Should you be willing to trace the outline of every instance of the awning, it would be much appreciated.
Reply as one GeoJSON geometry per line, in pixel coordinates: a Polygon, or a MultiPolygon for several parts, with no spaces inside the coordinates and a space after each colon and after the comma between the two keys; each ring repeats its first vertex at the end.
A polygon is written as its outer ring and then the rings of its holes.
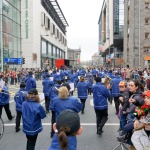
{"type": "Polygon", "coordinates": [[[144,56],[144,60],[150,60],[150,56],[144,56]]]}

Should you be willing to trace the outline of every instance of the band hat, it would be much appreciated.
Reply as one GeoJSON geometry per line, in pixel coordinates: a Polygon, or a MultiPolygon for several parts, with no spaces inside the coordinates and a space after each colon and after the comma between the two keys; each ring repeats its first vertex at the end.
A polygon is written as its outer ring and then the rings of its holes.
{"type": "Polygon", "coordinates": [[[72,134],[77,132],[80,128],[80,118],[78,114],[78,113],[75,112],[71,110],[65,110],[61,112],[57,119],[56,126],[56,127],[59,133],[60,131],[61,133],[61,128],[64,126],[66,126],[70,128],[70,129],[67,133],[66,131],[66,135],[72,135],[72,134]]]}
{"type": "Polygon", "coordinates": [[[119,85],[117,86],[124,86],[122,87],[126,86],[126,82],[124,81],[120,81],[119,85]]]}
{"type": "Polygon", "coordinates": [[[143,94],[143,98],[146,96],[150,97],[150,90],[149,90],[144,93],[143,94]]]}
{"type": "Polygon", "coordinates": [[[28,94],[38,95],[38,91],[35,89],[31,89],[28,94]]]}

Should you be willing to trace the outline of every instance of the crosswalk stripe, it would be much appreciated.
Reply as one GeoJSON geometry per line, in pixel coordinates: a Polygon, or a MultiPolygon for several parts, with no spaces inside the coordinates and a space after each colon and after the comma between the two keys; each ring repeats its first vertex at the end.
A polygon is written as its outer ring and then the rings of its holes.
{"type": "MultiPolygon", "coordinates": [[[[81,126],[96,126],[96,123],[81,123],[81,126]]],[[[105,126],[119,126],[119,123],[106,123],[105,126]]],[[[16,124],[14,123],[10,123],[12,124],[5,124],[3,125],[7,127],[16,126],[16,124]]],[[[42,123],[43,126],[50,126],[52,124],[50,123],[42,123]]],[[[21,124],[22,126],[22,123],[21,124]]]]}

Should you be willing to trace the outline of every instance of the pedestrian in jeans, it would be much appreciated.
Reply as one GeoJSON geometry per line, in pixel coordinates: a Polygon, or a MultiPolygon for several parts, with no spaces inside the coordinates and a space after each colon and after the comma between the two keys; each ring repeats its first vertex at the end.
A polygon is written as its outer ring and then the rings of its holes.
{"type": "Polygon", "coordinates": [[[26,135],[27,141],[27,145],[26,150],[34,150],[35,148],[35,146],[38,135],[43,129],[41,121],[42,118],[43,120],[46,116],[46,113],[43,108],[41,104],[40,103],[40,99],[38,95],[38,91],[35,89],[31,89],[28,94],[27,99],[27,100],[23,102],[22,107],[22,111],[23,127],[23,131],[26,135]]]}
{"type": "Polygon", "coordinates": [[[19,132],[20,130],[20,124],[22,113],[22,104],[26,99],[28,93],[27,93],[25,89],[26,85],[23,81],[20,85],[20,90],[15,94],[14,99],[16,103],[16,114],[17,112],[16,119],[16,132],[19,132]]]}

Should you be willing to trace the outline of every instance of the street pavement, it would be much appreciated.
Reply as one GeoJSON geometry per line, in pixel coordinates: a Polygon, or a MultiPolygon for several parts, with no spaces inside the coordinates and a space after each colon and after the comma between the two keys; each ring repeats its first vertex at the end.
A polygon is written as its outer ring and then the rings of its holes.
{"type": "MultiPolygon", "coordinates": [[[[83,131],[82,135],[78,136],[77,135],[78,143],[77,150],[111,150],[119,144],[116,139],[117,135],[118,135],[117,131],[119,127],[119,122],[118,118],[115,114],[115,109],[114,104],[112,105],[109,104],[109,113],[108,120],[104,128],[104,133],[100,136],[96,134],[96,118],[95,113],[93,107],[93,96],[89,95],[87,101],[86,99],[85,114],[83,114],[79,113],[82,127],[83,127],[83,131]]],[[[4,134],[1,140],[0,141],[0,150],[25,150],[26,148],[26,138],[25,134],[21,131],[17,133],[15,131],[15,118],[11,121],[9,121],[7,117],[4,108],[3,111],[2,117],[5,125],[5,129],[4,134]]],[[[46,150],[49,148],[51,141],[50,135],[51,123],[50,124],[51,116],[49,113],[46,118],[42,120],[44,130],[38,135],[36,146],[35,150],[46,150]]],[[[12,114],[16,114],[15,107],[15,103],[13,99],[14,94],[19,90],[19,85],[13,85],[9,86],[9,88],[10,93],[11,91],[10,107],[12,114]]],[[[42,86],[41,81],[37,81],[37,88],[39,92],[40,95],[42,95],[42,86]]],[[[73,96],[77,96],[77,92],[75,91],[73,96]]],[[[44,108],[45,104],[43,100],[42,104],[44,108]]]]}

